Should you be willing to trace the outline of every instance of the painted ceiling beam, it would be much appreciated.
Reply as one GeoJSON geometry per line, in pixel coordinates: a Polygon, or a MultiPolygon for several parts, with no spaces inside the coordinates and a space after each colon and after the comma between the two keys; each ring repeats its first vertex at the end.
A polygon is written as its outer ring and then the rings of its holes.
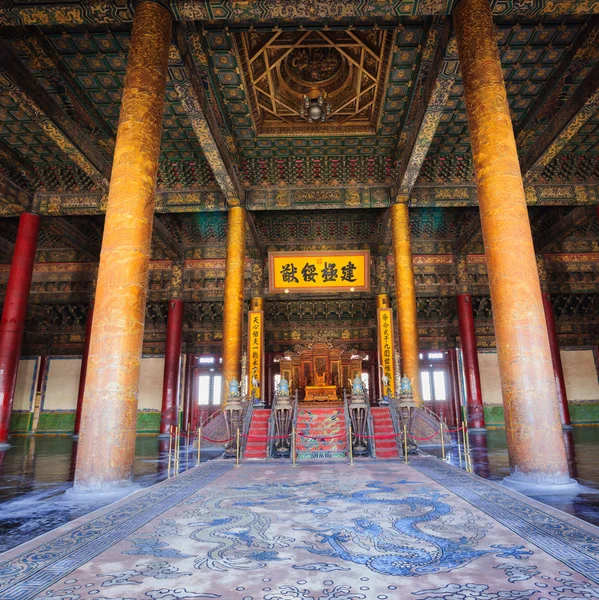
{"type": "Polygon", "coordinates": [[[25,113],[42,128],[47,136],[101,188],[107,189],[110,177],[111,167],[101,153],[92,143],[78,125],[68,116],[36,78],[17,57],[5,41],[0,40],[0,90],[12,98],[25,113]]]}
{"type": "Polygon", "coordinates": [[[535,252],[541,254],[548,250],[561,242],[574,232],[575,229],[585,223],[591,218],[596,219],[596,212],[593,207],[580,206],[573,209],[535,240],[535,252]]]}
{"type": "Polygon", "coordinates": [[[185,256],[184,248],[157,215],[155,214],[153,224],[153,235],[157,237],[163,247],[168,258],[175,261],[183,260],[185,256]]]}
{"type": "MultiPolygon", "coordinates": [[[[0,9],[0,25],[6,26],[27,25],[98,25],[105,26],[131,23],[134,12],[132,2],[116,2],[112,0],[80,0],[67,3],[46,1],[32,3],[19,0],[4,0],[0,9]]],[[[286,20],[304,19],[314,21],[314,2],[307,0],[296,0],[283,4],[273,1],[207,0],[171,0],[170,5],[175,19],[181,21],[209,20],[216,21],[241,21],[254,20],[259,21],[275,19],[286,20]]],[[[392,0],[378,0],[372,3],[361,0],[329,0],[318,3],[318,19],[361,18],[377,18],[427,16],[431,14],[431,0],[418,0],[399,2],[392,0]]],[[[533,2],[521,2],[514,0],[492,0],[492,9],[496,16],[515,15],[529,17],[599,14],[599,0],[559,0],[537,0],[533,2]]],[[[450,15],[457,0],[442,0],[433,4],[437,15],[450,15]]]]}
{"type": "Polygon", "coordinates": [[[532,180],[542,172],[587,122],[596,114],[599,107],[599,62],[591,70],[562,107],[554,116],[536,141],[521,159],[520,164],[523,177],[527,180],[532,180]]]}
{"type": "Polygon", "coordinates": [[[455,244],[455,254],[463,254],[465,250],[476,238],[480,232],[481,228],[480,214],[478,210],[476,210],[471,221],[462,230],[455,244]]]}
{"type": "MultiPolygon", "coordinates": [[[[269,244],[270,249],[283,250],[290,248],[297,248],[304,249],[306,246],[306,242],[298,241],[291,241],[289,242],[281,242],[280,244],[274,243],[269,244]]],[[[348,240],[327,240],[326,243],[327,248],[341,247],[339,249],[347,249],[348,245],[348,240]]],[[[362,240],[361,243],[368,245],[373,255],[375,253],[376,245],[368,240],[362,240]]]]}
{"type": "Polygon", "coordinates": [[[422,91],[415,90],[422,95],[414,99],[417,108],[406,139],[398,159],[398,173],[396,178],[394,195],[396,199],[407,200],[416,182],[446,105],[452,88],[459,71],[459,66],[455,39],[451,37],[451,21],[448,19],[431,28],[423,50],[423,68],[427,74],[422,91]]]}
{"type": "MultiPolygon", "coordinates": [[[[599,204],[599,184],[538,183],[529,183],[524,186],[527,205],[532,206],[563,206],[592,205],[599,204]]],[[[411,206],[420,207],[434,206],[439,207],[449,207],[478,206],[477,190],[474,184],[439,184],[430,185],[417,185],[413,190],[411,198],[411,206]]]]}
{"type": "MultiPolygon", "coordinates": [[[[534,183],[525,185],[527,204],[531,206],[571,206],[599,204],[599,184],[534,183]]],[[[100,193],[89,192],[69,193],[37,192],[33,209],[40,214],[69,216],[86,215],[90,216],[105,214],[106,196],[100,193]]],[[[411,206],[420,208],[429,207],[436,207],[440,208],[478,206],[476,186],[471,184],[447,184],[440,183],[432,185],[416,185],[412,191],[411,206]]],[[[163,214],[198,212],[219,212],[227,210],[223,200],[214,201],[215,191],[211,189],[196,189],[188,192],[177,190],[159,190],[157,194],[156,213],[163,214]]],[[[283,210],[310,210],[326,208],[328,210],[347,210],[348,206],[343,202],[332,202],[325,205],[295,203],[292,196],[290,201],[283,210]]],[[[274,199],[268,203],[248,204],[248,209],[254,212],[282,210],[274,199]]],[[[0,202],[0,216],[17,216],[27,208],[14,204],[12,209],[0,202]]],[[[13,195],[26,193],[6,180],[14,191],[13,195]]],[[[339,188],[323,187],[314,192],[328,192],[339,188]]],[[[3,196],[2,179],[0,175],[0,201],[3,196]]],[[[216,193],[221,198],[220,192],[216,193]]]]}
{"type": "Polygon", "coordinates": [[[226,200],[228,206],[238,206],[242,204],[244,196],[225,142],[210,104],[196,65],[193,48],[200,47],[200,35],[193,26],[184,26],[178,25],[175,30],[175,43],[183,64],[183,69],[170,68],[169,72],[199,143],[226,200]]]}
{"type": "Polygon", "coordinates": [[[61,217],[45,217],[43,223],[44,228],[51,234],[61,239],[72,248],[87,255],[94,260],[99,260],[101,247],[101,243],[90,240],[75,226],[61,217]]]}

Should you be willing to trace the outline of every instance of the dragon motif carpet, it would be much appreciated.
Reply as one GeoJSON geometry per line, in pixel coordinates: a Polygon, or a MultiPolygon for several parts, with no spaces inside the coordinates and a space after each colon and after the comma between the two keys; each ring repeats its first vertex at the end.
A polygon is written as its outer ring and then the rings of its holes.
{"type": "Polygon", "coordinates": [[[345,459],[347,454],[346,447],[346,425],[342,406],[338,408],[322,408],[317,406],[308,408],[302,407],[298,409],[297,430],[298,434],[297,445],[297,459],[302,460],[307,459],[340,458],[345,459]]]}
{"type": "Polygon", "coordinates": [[[117,502],[0,556],[0,599],[5,600],[98,600],[223,598],[229,600],[505,600],[509,599],[566,600],[599,598],[599,529],[430,457],[415,457],[408,466],[398,461],[362,461],[353,466],[337,461],[303,463],[297,468],[278,462],[245,463],[238,469],[225,460],[216,460],[117,502]]]}

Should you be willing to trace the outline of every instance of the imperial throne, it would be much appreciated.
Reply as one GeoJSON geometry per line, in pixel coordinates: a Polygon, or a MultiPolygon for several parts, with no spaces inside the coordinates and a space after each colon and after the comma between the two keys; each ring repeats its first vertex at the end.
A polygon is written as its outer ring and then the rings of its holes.
{"type": "Polygon", "coordinates": [[[297,352],[287,352],[279,359],[281,376],[285,377],[290,383],[292,390],[297,390],[300,399],[307,402],[336,402],[343,398],[344,390],[351,393],[351,380],[357,375],[361,375],[362,369],[361,357],[355,353],[332,345],[328,343],[317,342],[306,348],[298,348],[297,352]]]}
{"type": "Polygon", "coordinates": [[[314,385],[305,385],[305,401],[338,401],[337,390],[337,385],[330,385],[330,378],[324,373],[319,374],[317,372],[314,377],[314,385]]]}

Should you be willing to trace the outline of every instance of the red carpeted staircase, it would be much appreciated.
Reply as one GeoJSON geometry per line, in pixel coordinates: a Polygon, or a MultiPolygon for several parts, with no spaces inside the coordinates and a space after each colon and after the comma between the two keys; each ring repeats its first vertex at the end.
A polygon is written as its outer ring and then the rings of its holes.
{"type": "Polygon", "coordinates": [[[268,420],[271,412],[270,409],[254,409],[253,412],[244,453],[244,459],[266,459],[267,453],[268,420]]]}
{"type": "MultiPolygon", "coordinates": [[[[371,407],[371,413],[373,417],[374,436],[389,436],[395,434],[389,407],[371,407]]],[[[390,438],[386,439],[375,440],[376,458],[397,458],[399,454],[397,442],[397,438],[390,438]]]]}
{"type": "Polygon", "coordinates": [[[297,428],[297,453],[298,459],[320,458],[345,458],[347,454],[346,431],[344,408],[342,404],[331,404],[321,405],[303,404],[298,407],[297,428]]]}

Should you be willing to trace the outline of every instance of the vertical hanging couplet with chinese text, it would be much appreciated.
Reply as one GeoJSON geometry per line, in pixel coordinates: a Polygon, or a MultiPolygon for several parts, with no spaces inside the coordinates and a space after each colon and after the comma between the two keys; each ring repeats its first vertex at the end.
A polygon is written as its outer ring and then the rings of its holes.
{"type": "Polygon", "coordinates": [[[252,310],[248,311],[248,340],[249,384],[250,396],[257,400],[261,400],[263,396],[262,391],[263,373],[263,337],[264,333],[263,322],[263,310],[254,310],[255,306],[254,299],[252,302],[252,310]]]}
{"type": "Polygon", "coordinates": [[[382,370],[383,386],[382,384],[383,396],[393,396],[395,392],[394,351],[394,344],[393,313],[391,308],[377,308],[377,316],[379,351],[379,359],[382,370]]]}

